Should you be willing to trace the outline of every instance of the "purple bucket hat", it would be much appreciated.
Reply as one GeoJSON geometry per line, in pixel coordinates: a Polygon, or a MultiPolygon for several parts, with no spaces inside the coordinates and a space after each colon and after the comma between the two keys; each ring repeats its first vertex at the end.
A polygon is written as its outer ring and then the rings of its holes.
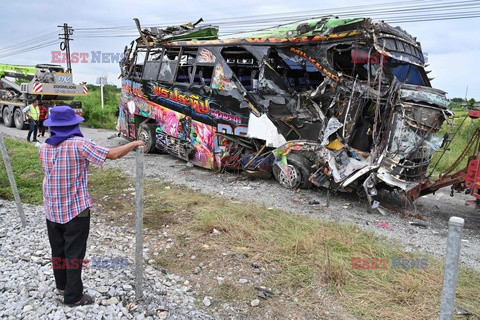
{"type": "Polygon", "coordinates": [[[44,121],[44,126],[53,127],[61,127],[72,126],[84,121],[84,118],[75,114],[74,110],[68,106],[57,106],[50,109],[50,114],[48,119],[44,121]]]}

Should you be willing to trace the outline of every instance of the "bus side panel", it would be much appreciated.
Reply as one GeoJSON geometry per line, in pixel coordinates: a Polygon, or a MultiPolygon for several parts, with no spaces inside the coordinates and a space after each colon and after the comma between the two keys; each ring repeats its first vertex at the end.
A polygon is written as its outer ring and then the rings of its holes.
{"type": "Polygon", "coordinates": [[[216,130],[211,126],[201,122],[194,120],[189,116],[158,105],[156,105],[154,112],[157,125],[156,132],[157,146],[162,149],[167,150],[174,148],[180,148],[184,146],[192,150],[189,156],[189,161],[198,166],[211,169],[214,168],[214,151],[213,138],[216,130]]]}
{"type": "Polygon", "coordinates": [[[118,107],[119,111],[118,121],[117,125],[117,129],[120,133],[128,138],[133,139],[137,139],[137,133],[135,119],[135,114],[138,114],[138,111],[136,103],[137,97],[142,95],[139,83],[134,82],[130,80],[124,79],[122,82],[122,88],[121,92],[120,103],[118,107]]]}
{"type": "Polygon", "coordinates": [[[119,113],[117,125],[117,129],[120,133],[121,134],[127,137],[132,139],[136,139],[136,135],[134,118],[134,114],[129,112],[128,107],[128,106],[124,104],[120,104],[118,108],[119,109],[119,113]]]}
{"type": "Polygon", "coordinates": [[[214,149],[213,138],[215,134],[215,128],[210,125],[194,120],[189,116],[175,111],[137,96],[125,96],[120,107],[119,126],[119,131],[125,135],[128,130],[128,137],[135,138],[135,126],[140,124],[135,122],[135,114],[141,118],[151,118],[156,125],[156,144],[159,149],[170,152],[177,156],[180,150],[188,150],[186,157],[178,156],[187,160],[191,161],[194,165],[210,169],[215,167],[214,149]]]}

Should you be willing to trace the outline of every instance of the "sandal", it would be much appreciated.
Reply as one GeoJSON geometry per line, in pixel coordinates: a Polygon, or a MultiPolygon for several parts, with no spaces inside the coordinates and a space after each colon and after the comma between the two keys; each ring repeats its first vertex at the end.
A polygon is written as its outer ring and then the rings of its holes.
{"type": "Polygon", "coordinates": [[[80,306],[89,305],[94,303],[94,299],[90,296],[86,294],[83,294],[80,300],[72,304],[66,304],[67,306],[72,307],[80,306]]]}

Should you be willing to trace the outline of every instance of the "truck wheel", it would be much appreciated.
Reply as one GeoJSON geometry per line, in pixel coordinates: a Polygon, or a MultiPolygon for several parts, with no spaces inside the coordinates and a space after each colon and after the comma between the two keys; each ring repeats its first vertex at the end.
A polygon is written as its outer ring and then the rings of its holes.
{"type": "Polygon", "coordinates": [[[312,184],[309,180],[311,174],[309,161],[304,157],[300,155],[296,154],[291,154],[287,156],[287,163],[289,170],[289,176],[277,165],[274,166],[272,170],[275,177],[283,187],[294,189],[298,188],[303,189],[308,189],[312,187],[312,184]]]}
{"type": "Polygon", "coordinates": [[[145,148],[144,152],[147,153],[151,153],[155,151],[157,151],[155,137],[155,124],[151,123],[145,123],[141,125],[140,125],[138,133],[137,140],[142,140],[145,144],[145,148]]]}
{"type": "Polygon", "coordinates": [[[27,127],[27,126],[24,122],[24,118],[22,110],[20,108],[16,108],[14,111],[14,119],[15,127],[20,130],[26,129],[27,127]]]}
{"type": "Polygon", "coordinates": [[[13,116],[12,112],[11,112],[9,107],[5,107],[3,110],[3,114],[2,114],[4,125],[7,127],[12,127],[13,125],[13,116]]]}

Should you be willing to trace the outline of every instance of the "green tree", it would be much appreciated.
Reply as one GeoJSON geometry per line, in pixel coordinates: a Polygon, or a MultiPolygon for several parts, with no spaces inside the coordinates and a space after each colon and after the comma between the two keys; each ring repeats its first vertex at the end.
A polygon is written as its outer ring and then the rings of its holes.
{"type": "Polygon", "coordinates": [[[470,109],[474,108],[476,103],[475,99],[473,98],[471,98],[467,103],[467,108],[470,109]]]}

